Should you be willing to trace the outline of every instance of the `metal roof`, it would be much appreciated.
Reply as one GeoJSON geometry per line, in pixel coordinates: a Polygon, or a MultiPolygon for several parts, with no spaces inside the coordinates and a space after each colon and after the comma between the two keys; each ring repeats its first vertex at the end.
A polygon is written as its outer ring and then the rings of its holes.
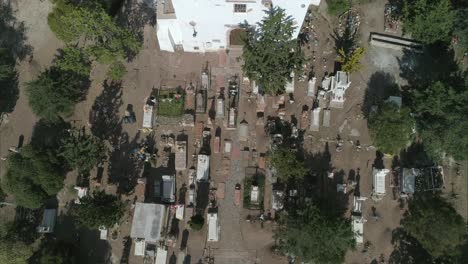
{"type": "Polygon", "coordinates": [[[131,232],[131,238],[140,238],[145,239],[146,242],[151,242],[155,243],[159,241],[161,237],[161,231],[164,224],[163,221],[166,209],[165,205],[159,204],[141,203],[137,202],[135,205],[135,209],[133,217],[131,232]]]}

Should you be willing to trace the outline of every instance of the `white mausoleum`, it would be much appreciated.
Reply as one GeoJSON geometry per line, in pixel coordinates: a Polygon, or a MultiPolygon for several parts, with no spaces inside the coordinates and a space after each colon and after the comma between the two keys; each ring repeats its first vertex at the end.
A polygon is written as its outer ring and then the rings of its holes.
{"type": "Polygon", "coordinates": [[[156,2],[157,14],[157,33],[160,49],[173,52],[177,50],[189,52],[200,52],[215,51],[228,48],[230,45],[230,34],[233,29],[239,28],[239,24],[245,21],[250,25],[254,25],[262,19],[265,15],[264,11],[271,6],[277,6],[285,10],[286,14],[293,18],[297,26],[295,31],[293,37],[296,38],[308,9],[309,5],[319,5],[320,0],[152,0],[156,2]]]}

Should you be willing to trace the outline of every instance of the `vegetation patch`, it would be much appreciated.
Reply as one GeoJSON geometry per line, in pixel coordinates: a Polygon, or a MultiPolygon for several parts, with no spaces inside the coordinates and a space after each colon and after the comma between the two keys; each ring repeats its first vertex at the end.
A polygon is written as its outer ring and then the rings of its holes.
{"type": "Polygon", "coordinates": [[[180,116],[184,114],[185,101],[185,96],[182,90],[178,90],[175,92],[171,90],[160,90],[158,97],[158,115],[172,117],[180,116]]]}
{"type": "Polygon", "coordinates": [[[265,176],[262,174],[255,174],[254,176],[250,177],[245,177],[243,184],[243,207],[247,209],[263,209],[264,201],[265,176]],[[252,203],[251,200],[251,191],[253,186],[258,186],[258,203],[252,203]]]}

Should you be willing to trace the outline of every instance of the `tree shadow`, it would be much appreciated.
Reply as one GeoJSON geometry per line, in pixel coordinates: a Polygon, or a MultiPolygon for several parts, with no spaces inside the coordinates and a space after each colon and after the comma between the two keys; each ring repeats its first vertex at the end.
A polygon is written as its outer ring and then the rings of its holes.
{"type": "Polygon", "coordinates": [[[398,96],[400,93],[398,85],[395,81],[394,77],[390,74],[382,71],[378,71],[372,74],[367,84],[367,88],[365,92],[363,104],[361,109],[365,117],[368,118],[372,107],[374,105],[378,106],[386,99],[391,95],[398,96]]]}
{"type": "Polygon", "coordinates": [[[454,50],[441,44],[435,44],[426,46],[423,52],[415,52],[405,49],[401,58],[397,58],[400,68],[400,77],[408,81],[409,86],[425,87],[435,81],[452,81],[455,79],[458,84],[464,80],[461,76],[456,76],[459,68],[457,63],[454,58],[454,50]]]}
{"type": "MultiPolygon", "coordinates": [[[[131,32],[135,34],[140,42],[143,42],[143,30],[146,25],[155,26],[156,24],[156,10],[155,1],[143,0],[145,1],[137,1],[135,4],[135,1],[125,1],[123,9],[126,11],[119,18],[119,22],[127,27],[131,32]]],[[[127,56],[130,60],[138,54],[127,54],[127,56]]]]}
{"type": "Polygon", "coordinates": [[[97,230],[81,229],[79,237],[79,259],[78,263],[111,263],[111,245],[105,240],[99,239],[100,232],[97,230]]]}
{"type": "MultiPolygon", "coordinates": [[[[353,32],[352,31],[352,26],[350,23],[350,19],[345,19],[346,26],[345,24],[344,29],[345,30],[341,33],[336,29],[334,30],[333,35],[331,35],[335,42],[335,49],[337,53],[342,49],[343,50],[345,54],[350,54],[353,50],[356,44],[356,37],[357,31],[353,32]]],[[[347,13],[351,15],[351,12],[347,13]]]]}
{"type": "Polygon", "coordinates": [[[26,28],[23,22],[16,19],[14,12],[10,4],[3,0],[0,4],[0,48],[5,48],[12,55],[14,60],[18,59],[23,60],[27,55],[32,55],[33,51],[33,47],[27,43],[26,28]]]}
{"type": "Polygon", "coordinates": [[[418,168],[425,167],[434,166],[434,163],[427,153],[423,144],[418,142],[416,142],[400,152],[399,160],[398,164],[402,167],[409,168],[418,168]]]}
{"type": "Polygon", "coordinates": [[[329,174],[334,169],[331,163],[331,155],[328,143],[326,143],[323,151],[316,153],[304,153],[304,159],[307,167],[310,168],[310,173],[298,185],[302,186],[305,197],[310,197],[324,215],[328,217],[341,217],[347,208],[348,204],[349,193],[337,192],[337,184],[341,184],[347,181],[345,178],[346,174],[343,170],[335,171],[333,178],[329,178],[329,174]]]}
{"type": "Polygon", "coordinates": [[[181,241],[180,250],[184,250],[187,246],[189,235],[189,231],[188,229],[184,229],[182,233],[182,237],[181,241]]]}
{"type": "Polygon", "coordinates": [[[373,168],[380,170],[385,168],[383,159],[384,155],[382,152],[378,151],[376,151],[376,153],[374,161],[372,165],[373,168]]]}
{"type": "Polygon", "coordinates": [[[129,258],[131,253],[132,241],[131,237],[129,236],[127,236],[123,238],[123,251],[122,256],[120,262],[120,264],[128,264],[129,262],[129,258]]]}
{"type": "Polygon", "coordinates": [[[119,108],[123,105],[122,96],[122,86],[120,82],[110,82],[105,81],[103,85],[103,91],[96,99],[89,114],[89,121],[92,126],[91,131],[94,135],[104,140],[109,140],[113,145],[118,144],[119,136],[122,131],[122,121],[118,115],[119,113],[119,108]]]}
{"type": "Polygon", "coordinates": [[[388,263],[393,264],[405,263],[409,264],[424,263],[432,263],[432,259],[430,255],[425,251],[417,240],[408,234],[401,228],[398,228],[392,231],[392,240],[391,242],[394,247],[393,251],[389,257],[388,263]]]}
{"type": "Polygon", "coordinates": [[[207,208],[209,204],[209,200],[210,186],[209,182],[199,182],[197,185],[197,191],[196,189],[197,194],[196,199],[196,214],[199,214],[204,215],[204,212],[206,208],[207,208]]]}
{"type": "Polygon", "coordinates": [[[28,245],[32,245],[39,236],[39,234],[36,229],[39,224],[42,217],[42,209],[35,210],[24,208],[19,206],[15,208],[15,214],[13,222],[11,224],[7,224],[2,233],[2,239],[6,239],[12,241],[21,241],[28,245]]]}
{"type": "Polygon", "coordinates": [[[114,144],[114,149],[110,152],[108,170],[108,182],[114,184],[118,184],[118,194],[127,194],[132,192],[137,183],[137,180],[140,176],[143,166],[143,162],[136,157],[135,153],[139,148],[140,144],[138,144],[140,137],[140,131],[134,138],[130,140],[127,133],[123,133],[117,140],[116,144],[114,144]]]}
{"type": "Polygon", "coordinates": [[[169,262],[167,263],[172,264],[176,264],[177,262],[177,257],[175,256],[175,252],[173,252],[173,253],[169,259],[169,262]]]}
{"type": "Polygon", "coordinates": [[[2,67],[8,67],[12,72],[2,74],[4,75],[0,77],[0,116],[4,113],[9,113],[13,112],[14,108],[19,97],[18,80],[18,76],[16,70],[14,69],[15,65],[15,60],[11,54],[9,54],[7,50],[2,50],[0,45],[0,63],[2,67]]]}

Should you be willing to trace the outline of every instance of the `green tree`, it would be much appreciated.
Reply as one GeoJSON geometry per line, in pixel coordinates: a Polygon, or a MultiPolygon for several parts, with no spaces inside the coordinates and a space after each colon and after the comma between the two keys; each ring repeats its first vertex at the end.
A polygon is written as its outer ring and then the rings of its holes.
{"type": "Polygon", "coordinates": [[[411,117],[409,109],[405,107],[399,108],[394,102],[386,102],[380,106],[378,111],[372,115],[368,121],[368,124],[371,137],[374,143],[382,152],[390,154],[397,154],[402,149],[406,147],[410,142],[413,136],[413,130],[415,126],[414,119],[411,117]]]}
{"type": "Polygon", "coordinates": [[[189,222],[188,223],[190,227],[194,230],[201,230],[204,224],[205,220],[201,214],[197,214],[193,216],[192,216],[189,222]]]}
{"type": "Polygon", "coordinates": [[[56,0],[53,11],[48,15],[48,23],[50,28],[59,38],[68,43],[72,42],[76,42],[83,36],[86,40],[86,52],[98,61],[102,63],[111,63],[123,58],[126,58],[128,54],[135,54],[139,51],[141,44],[131,32],[126,29],[119,27],[105,11],[100,4],[90,3],[73,4],[63,0],[56,0]]]}
{"type": "Polygon", "coordinates": [[[416,116],[417,124],[419,135],[432,158],[437,160],[446,155],[462,160],[468,158],[468,135],[466,132],[468,128],[468,121],[465,116],[468,111],[468,94],[467,90],[468,84],[468,78],[465,76],[465,82],[457,82],[452,85],[450,80],[442,82],[435,82],[427,86],[419,86],[413,87],[410,91],[411,105],[416,116]]]}
{"type": "Polygon", "coordinates": [[[27,83],[26,86],[26,93],[29,99],[29,103],[34,113],[40,117],[50,120],[56,120],[60,118],[60,116],[70,116],[73,112],[75,104],[84,99],[87,87],[87,84],[83,77],[72,72],[59,70],[57,67],[53,67],[43,72],[42,72],[38,79],[27,83]]]}
{"type": "Polygon", "coordinates": [[[279,147],[268,154],[267,158],[268,164],[276,169],[279,180],[280,178],[284,183],[291,179],[300,180],[306,175],[308,171],[304,163],[298,159],[296,153],[285,147],[279,147]]]}
{"type": "Polygon", "coordinates": [[[337,218],[330,219],[321,215],[319,210],[313,206],[309,205],[304,207],[301,211],[293,214],[283,214],[278,227],[275,231],[276,249],[283,254],[288,254],[296,257],[300,261],[314,263],[343,263],[345,254],[348,249],[352,249],[355,245],[354,234],[352,230],[350,222],[337,218]]]}
{"type": "Polygon", "coordinates": [[[345,52],[342,48],[338,51],[340,56],[338,60],[342,65],[342,71],[350,73],[353,73],[359,71],[363,65],[359,62],[361,58],[364,53],[364,49],[360,47],[359,47],[349,54],[345,54],[345,52]]]}
{"type": "Polygon", "coordinates": [[[247,37],[244,41],[243,52],[243,57],[244,61],[243,70],[250,79],[256,80],[258,85],[266,92],[270,94],[283,93],[285,84],[292,78],[290,76],[292,72],[300,70],[304,61],[303,54],[297,41],[292,39],[293,34],[295,29],[294,22],[290,16],[287,16],[284,10],[278,7],[274,7],[266,12],[266,16],[255,28],[247,24],[242,25],[247,31],[247,37]]]}
{"type": "Polygon", "coordinates": [[[91,65],[88,57],[85,53],[83,49],[78,48],[74,47],[66,47],[62,49],[58,58],[55,62],[55,66],[59,69],[63,71],[70,71],[83,76],[89,76],[91,68],[91,65]]]}
{"type": "Polygon", "coordinates": [[[20,153],[11,154],[8,158],[7,172],[2,180],[3,189],[15,198],[17,204],[24,207],[33,209],[41,207],[43,202],[49,197],[56,194],[63,186],[64,175],[59,172],[54,165],[49,162],[46,155],[45,157],[40,151],[34,149],[29,145],[22,148],[20,153]]]}
{"type": "Polygon", "coordinates": [[[28,263],[28,259],[32,256],[33,252],[33,248],[20,241],[13,241],[0,239],[0,263],[7,264],[23,264],[28,263]]]}
{"type": "Polygon", "coordinates": [[[113,63],[110,67],[107,73],[107,78],[114,81],[118,81],[121,80],[127,71],[126,72],[125,66],[122,62],[118,61],[118,62],[113,63]]]}
{"type": "Polygon", "coordinates": [[[351,1],[349,0],[328,0],[326,1],[328,6],[327,10],[330,15],[334,16],[338,16],[342,14],[351,8],[351,1]]]}
{"type": "Polygon", "coordinates": [[[403,30],[406,32],[411,33],[412,37],[426,44],[434,43],[440,41],[449,42],[454,25],[454,23],[456,14],[453,8],[450,0],[415,0],[413,1],[404,1],[402,14],[403,26],[403,30]]]}
{"type": "Polygon", "coordinates": [[[70,166],[71,167],[78,170],[78,172],[86,174],[91,170],[97,165],[105,159],[105,155],[106,149],[104,142],[98,138],[92,135],[88,135],[81,131],[76,131],[62,141],[62,146],[60,149],[60,155],[65,158],[65,159],[70,166]]]}
{"type": "Polygon", "coordinates": [[[79,200],[81,203],[72,208],[71,212],[75,217],[79,225],[92,229],[97,229],[101,226],[105,226],[106,228],[110,228],[120,221],[124,214],[126,206],[119,198],[119,197],[107,194],[103,191],[97,191],[99,192],[94,192],[92,196],[87,196],[79,200]]]}
{"type": "Polygon", "coordinates": [[[409,204],[409,210],[402,222],[404,229],[412,236],[417,239],[420,243],[432,256],[437,258],[446,255],[450,256],[458,254],[458,247],[466,241],[467,233],[463,218],[458,214],[452,206],[439,196],[431,193],[421,193],[414,197],[409,204]]]}

